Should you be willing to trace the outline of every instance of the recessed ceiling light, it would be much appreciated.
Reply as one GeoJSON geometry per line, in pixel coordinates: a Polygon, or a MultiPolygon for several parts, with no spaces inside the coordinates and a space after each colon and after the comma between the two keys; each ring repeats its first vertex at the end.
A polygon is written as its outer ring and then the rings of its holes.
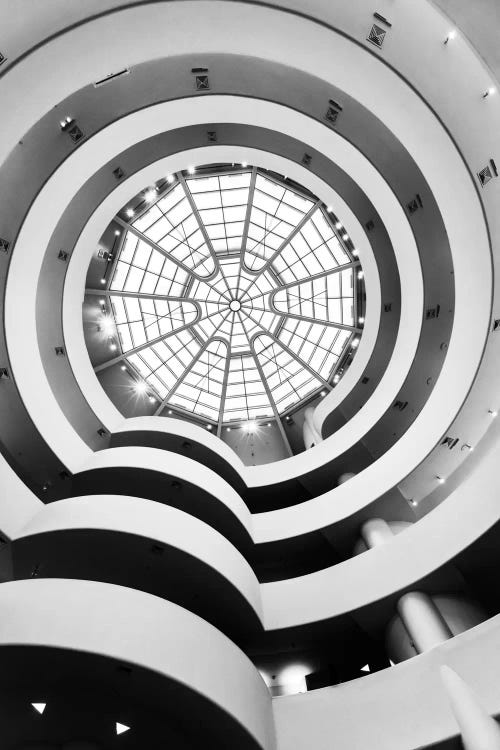
{"type": "Polygon", "coordinates": [[[357,348],[359,344],[359,340],[358,338],[354,338],[352,342],[352,346],[353,348],[357,348]]]}
{"type": "Polygon", "coordinates": [[[40,714],[43,714],[47,704],[45,703],[31,703],[32,707],[40,714]]]}
{"type": "Polygon", "coordinates": [[[173,183],[175,178],[174,177],[172,174],[169,174],[167,177],[167,181],[170,185],[171,184],[173,183]]]}
{"type": "Polygon", "coordinates": [[[168,410],[168,415],[171,415],[172,414],[172,410],[168,410]]]}
{"type": "Polygon", "coordinates": [[[358,257],[359,253],[360,252],[356,249],[354,249],[351,251],[353,256],[358,257]]]}
{"type": "Polygon", "coordinates": [[[327,212],[331,213],[333,211],[333,207],[332,206],[328,206],[327,208],[327,212]]]}
{"type": "Polygon", "coordinates": [[[195,167],[193,166],[189,166],[188,168],[188,172],[191,176],[192,175],[195,173],[195,167]]]}
{"type": "Polygon", "coordinates": [[[251,433],[256,433],[258,429],[258,424],[254,421],[248,421],[244,426],[245,431],[248,433],[253,434],[251,433]]]}
{"type": "Polygon", "coordinates": [[[335,228],[338,230],[342,229],[342,225],[341,222],[337,221],[335,224],[335,228]]]}
{"type": "Polygon", "coordinates": [[[138,381],[134,384],[134,388],[137,394],[143,394],[146,392],[147,388],[147,384],[143,381],[138,381]]]}
{"type": "Polygon", "coordinates": [[[437,479],[439,484],[444,484],[446,479],[438,475],[436,475],[436,479],[437,479]]]}
{"type": "Polygon", "coordinates": [[[126,216],[130,218],[134,216],[134,210],[132,208],[128,208],[126,211],[126,216]]]}
{"type": "Polygon", "coordinates": [[[116,722],[116,734],[119,735],[124,733],[125,732],[129,731],[130,727],[126,725],[116,722]]]}
{"type": "Polygon", "coordinates": [[[492,418],[496,418],[498,414],[499,413],[495,410],[488,410],[488,412],[491,416],[492,418]]]}
{"type": "Polygon", "coordinates": [[[119,230],[115,230],[114,234],[116,235],[114,236],[120,236],[120,234],[121,234],[119,230]]]}
{"type": "Polygon", "coordinates": [[[367,664],[363,666],[360,671],[367,673],[371,672],[370,671],[370,668],[368,664],[367,664]]]}
{"type": "Polygon", "coordinates": [[[364,272],[361,270],[360,270],[357,275],[358,279],[362,279],[364,276],[364,272]]]}
{"type": "Polygon", "coordinates": [[[362,316],[358,318],[358,322],[360,323],[364,323],[365,322],[365,318],[362,316]]]}
{"type": "Polygon", "coordinates": [[[326,395],[326,391],[322,390],[320,393],[320,396],[323,397],[326,395]]]}
{"type": "Polygon", "coordinates": [[[156,398],[153,396],[149,396],[149,402],[153,404],[157,403],[156,402],[156,398]]]}
{"type": "Polygon", "coordinates": [[[124,365],[121,365],[121,369],[122,371],[126,371],[127,369],[128,368],[124,365]]]}
{"type": "Polygon", "coordinates": [[[154,189],[150,189],[148,190],[147,190],[144,197],[147,202],[151,202],[155,200],[156,196],[156,192],[154,189]]]}
{"type": "Polygon", "coordinates": [[[101,284],[106,284],[106,278],[102,277],[100,281],[101,284]]]}
{"type": "Polygon", "coordinates": [[[230,432],[231,431],[231,427],[227,427],[226,430],[228,432],[230,432]]]}
{"type": "Polygon", "coordinates": [[[242,167],[245,168],[248,166],[248,163],[245,161],[242,162],[242,167]]]}
{"type": "Polygon", "coordinates": [[[111,344],[110,342],[110,349],[111,351],[115,351],[117,350],[117,346],[116,343],[112,342],[111,344]]]}
{"type": "Polygon", "coordinates": [[[337,374],[336,374],[333,379],[333,381],[335,384],[339,382],[340,378],[341,377],[337,374]]]}
{"type": "Polygon", "coordinates": [[[212,426],[211,424],[207,424],[206,427],[207,430],[210,431],[212,430],[212,426]]]}

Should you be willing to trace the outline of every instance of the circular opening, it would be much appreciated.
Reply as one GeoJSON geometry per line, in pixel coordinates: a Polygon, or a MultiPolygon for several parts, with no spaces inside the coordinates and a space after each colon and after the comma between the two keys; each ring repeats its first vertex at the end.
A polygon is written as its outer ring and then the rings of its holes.
{"type": "Polygon", "coordinates": [[[234,299],[230,302],[229,307],[232,312],[238,312],[241,308],[241,304],[239,300],[234,299]]]}

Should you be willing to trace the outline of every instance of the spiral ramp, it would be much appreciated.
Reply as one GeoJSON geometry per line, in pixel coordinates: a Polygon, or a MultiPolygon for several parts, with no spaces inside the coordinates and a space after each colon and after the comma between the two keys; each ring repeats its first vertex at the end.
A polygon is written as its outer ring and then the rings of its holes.
{"type": "Polygon", "coordinates": [[[500,598],[498,590],[500,515],[498,468],[500,330],[496,265],[500,247],[500,155],[499,10],[495,0],[422,0],[418,3],[308,0],[256,2],[225,0],[0,2],[0,284],[2,325],[0,333],[0,736],[3,747],[36,750],[164,747],[281,750],[460,748],[500,749],[500,598]],[[109,354],[89,345],[84,313],[93,307],[88,283],[103,274],[102,249],[112,252],[113,233],[126,203],[167,174],[183,174],[188,166],[250,164],[299,184],[340,216],[362,263],[367,293],[360,347],[339,382],[302,414],[299,451],[294,426],[278,416],[264,450],[283,438],[293,447],[276,461],[254,461],[198,423],[148,409],[123,416],[102,363],[109,354]],[[62,124],[68,118],[77,129],[76,141],[62,124]]]}

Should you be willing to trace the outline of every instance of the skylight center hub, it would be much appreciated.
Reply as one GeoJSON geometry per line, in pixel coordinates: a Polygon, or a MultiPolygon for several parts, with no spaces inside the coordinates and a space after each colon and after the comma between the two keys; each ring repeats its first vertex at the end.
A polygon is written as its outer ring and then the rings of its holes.
{"type": "Polygon", "coordinates": [[[238,312],[241,308],[241,303],[238,299],[234,299],[230,302],[229,307],[232,312],[238,312]]]}

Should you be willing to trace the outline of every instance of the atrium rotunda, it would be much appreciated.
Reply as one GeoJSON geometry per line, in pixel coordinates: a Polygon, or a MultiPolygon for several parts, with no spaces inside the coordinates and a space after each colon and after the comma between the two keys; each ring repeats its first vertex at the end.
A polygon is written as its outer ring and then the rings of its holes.
{"type": "Polygon", "coordinates": [[[500,601],[499,411],[500,317],[495,268],[499,253],[500,9],[497,0],[383,0],[375,7],[362,0],[93,0],[0,1],[0,297],[0,726],[3,747],[14,750],[93,750],[153,747],[234,750],[423,750],[500,750],[500,601]]]}

